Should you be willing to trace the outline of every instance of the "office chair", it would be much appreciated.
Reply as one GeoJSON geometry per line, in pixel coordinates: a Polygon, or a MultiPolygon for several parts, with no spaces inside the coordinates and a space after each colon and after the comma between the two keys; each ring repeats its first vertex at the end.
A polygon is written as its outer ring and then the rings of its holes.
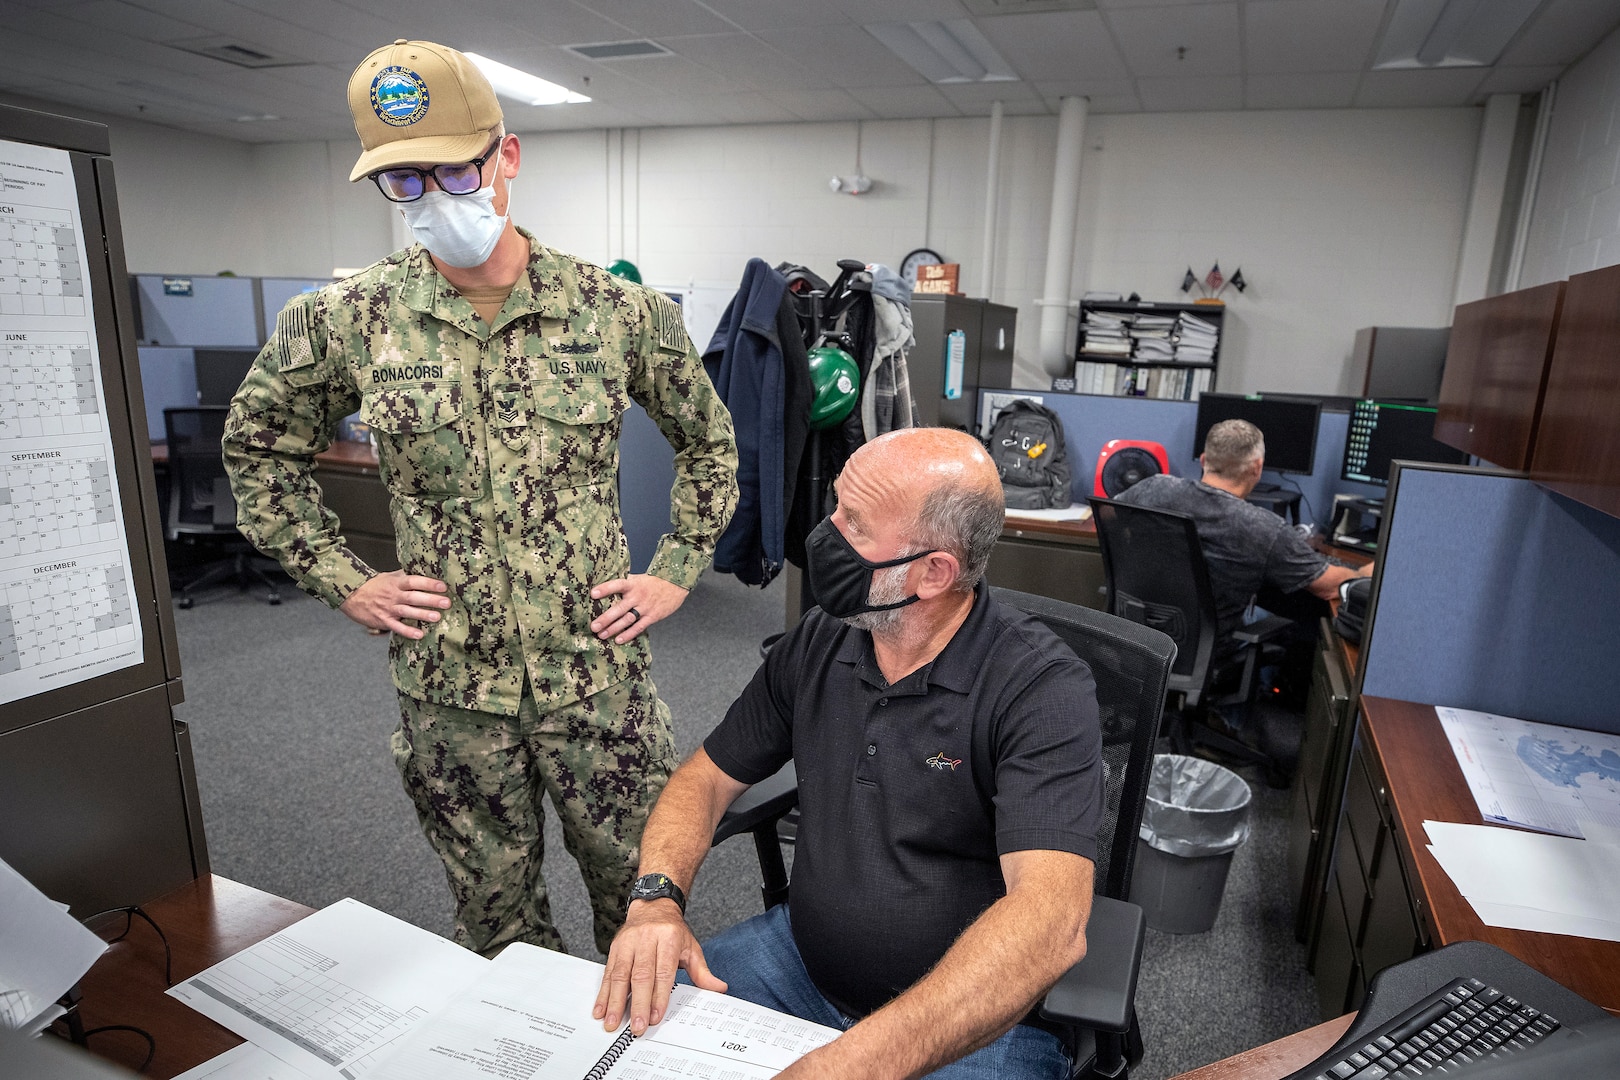
{"type": "Polygon", "coordinates": [[[1264,648],[1292,625],[1288,619],[1273,615],[1232,633],[1239,649],[1230,656],[1217,658],[1218,631],[1216,609],[1205,556],[1199,542],[1195,521],[1188,515],[1093,497],[1089,499],[1100,543],[1108,595],[1108,610],[1114,615],[1163,631],[1177,644],[1177,658],[1168,683],[1176,704],[1167,703],[1172,747],[1182,754],[1206,745],[1240,762],[1261,765],[1272,787],[1288,786],[1287,765],[1207,724],[1209,712],[1215,708],[1235,705],[1250,709],[1257,689],[1259,664],[1264,648]]]}
{"type": "MultiPolygon", "coordinates": [[[[1161,711],[1176,646],[1165,634],[1111,615],[1048,598],[993,587],[992,597],[1041,620],[1090,666],[1097,686],[1104,766],[1104,805],[1099,827],[1094,900],[1087,932],[1087,955],[1049,991],[1041,1007],[1042,1015],[1068,1028],[1075,1077],[1123,1078],[1141,1058],[1143,1046],[1134,1008],[1134,995],[1145,933],[1143,910],[1127,901],[1161,711]]],[[[796,777],[792,763],[746,792],[724,814],[712,843],[747,832],[753,836],[762,871],[762,898],[767,908],[788,899],[789,884],[776,829],[777,820],[797,803],[796,777]]]]}
{"type": "Polygon", "coordinates": [[[222,582],[235,581],[241,590],[256,582],[266,587],[268,604],[277,606],[281,601],[279,586],[265,571],[276,566],[271,560],[255,557],[254,550],[236,529],[236,507],[222,460],[222,440],[228,408],[223,407],[165,408],[164,418],[168,457],[169,495],[164,534],[167,543],[213,547],[228,554],[209,563],[180,589],[179,607],[192,608],[197,591],[222,582]]]}

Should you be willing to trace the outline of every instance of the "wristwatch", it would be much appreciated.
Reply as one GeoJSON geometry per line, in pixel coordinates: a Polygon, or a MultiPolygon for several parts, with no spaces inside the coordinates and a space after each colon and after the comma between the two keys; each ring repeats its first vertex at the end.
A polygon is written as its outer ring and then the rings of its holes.
{"type": "Polygon", "coordinates": [[[642,876],[634,882],[629,895],[631,900],[652,900],[664,898],[673,899],[684,916],[686,905],[686,899],[681,889],[667,875],[660,873],[653,873],[642,876]]]}

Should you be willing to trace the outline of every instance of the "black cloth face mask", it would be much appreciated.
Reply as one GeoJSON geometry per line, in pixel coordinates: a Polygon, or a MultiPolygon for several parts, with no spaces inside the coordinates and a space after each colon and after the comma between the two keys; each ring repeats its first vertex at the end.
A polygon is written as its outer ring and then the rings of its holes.
{"type": "Polygon", "coordinates": [[[915,594],[895,603],[874,606],[868,603],[874,571],[908,563],[933,553],[934,549],[880,562],[868,561],[855,550],[828,517],[809,533],[806,539],[807,568],[812,589],[819,605],[827,614],[840,619],[846,619],[863,613],[885,611],[909,605],[920,598],[915,594]]]}

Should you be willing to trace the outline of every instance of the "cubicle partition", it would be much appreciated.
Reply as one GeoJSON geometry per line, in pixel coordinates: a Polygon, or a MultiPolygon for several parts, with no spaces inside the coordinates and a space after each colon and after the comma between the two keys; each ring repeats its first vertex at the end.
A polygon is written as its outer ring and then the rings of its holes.
{"type": "Polygon", "coordinates": [[[136,334],[137,344],[178,347],[256,347],[261,343],[258,289],[253,278],[198,275],[137,274],[131,279],[136,303],[136,334]]]}
{"type": "Polygon", "coordinates": [[[267,278],[254,279],[258,290],[259,327],[260,341],[267,341],[274,329],[277,315],[291,298],[302,293],[316,291],[330,283],[334,279],[292,278],[267,278]]]}
{"type": "Polygon", "coordinates": [[[1552,492],[1515,473],[1461,467],[1399,466],[1386,512],[1375,602],[1364,649],[1362,694],[1474,710],[1555,724],[1620,733],[1620,718],[1613,707],[1615,667],[1620,647],[1620,521],[1552,492]]]}
{"type": "MultiPolygon", "coordinates": [[[[1173,475],[1196,477],[1201,475],[1194,443],[1197,403],[1030,390],[1027,395],[1040,398],[1063,422],[1075,501],[1081,502],[1094,491],[1096,461],[1104,444],[1113,439],[1152,440],[1165,445],[1173,475]]],[[[1341,461],[1349,429],[1349,413],[1323,410],[1319,418],[1313,472],[1309,475],[1267,473],[1264,480],[1285,487],[1298,487],[1302,493],[1301,521],[1313,523],[1324,532],[1330,526],[1335,494],[1344,493],[1370,498],[1383,498],[1383,487],[1340,480],[1341,461]]]]}

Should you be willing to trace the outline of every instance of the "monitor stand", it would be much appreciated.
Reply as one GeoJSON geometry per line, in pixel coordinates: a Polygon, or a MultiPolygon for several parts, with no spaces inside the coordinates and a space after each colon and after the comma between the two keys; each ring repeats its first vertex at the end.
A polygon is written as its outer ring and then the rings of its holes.
{"type": "Polygon", "coordinates": [[[1333,544],[1362,551],[1376,551],[1385,499],[1338,493],[1335,498],[1330,540],[1333,544]]]}

